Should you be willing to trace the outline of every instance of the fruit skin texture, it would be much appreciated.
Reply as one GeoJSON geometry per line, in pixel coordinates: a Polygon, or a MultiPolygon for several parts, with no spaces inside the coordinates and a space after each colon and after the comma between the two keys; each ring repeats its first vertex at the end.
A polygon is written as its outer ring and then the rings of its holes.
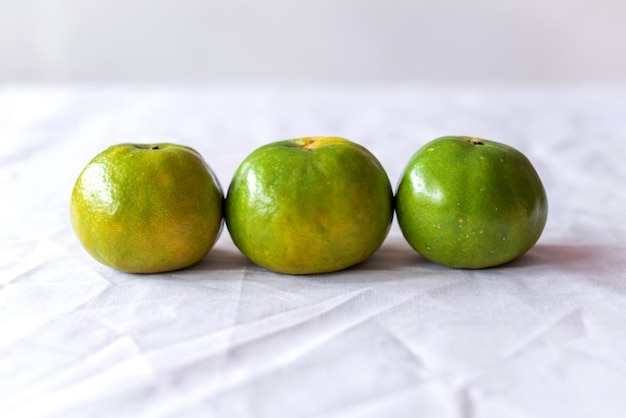
{"type": "Polygon", "coordinates": [[[118,270],[134,273],[153,273],[181,269],[196,263],[206,255],[219,236],[222,226],[223,193],[216,178],[199,153],[191,148],[176,144],[160,143],[156,144],[119,144],[105,150],[90,161],[79,176],[73,189],[70,206],[71,223],[82,245],[96,260],[118,270]]]}
{"type": "Polygon", "coordinates": [[[547,219],[548,207],[546,194],[540,178],[530,162],[524,155],[512,147],[492,141],[477,138],[449,136],[436,139],[425,145],[413,155],[400,179],[396,193],[396,212],[400,228],[407,241],[418,253],[430,260],[447,266],[459,268],[483,268],[499,265],[510,261],[523,254],[533,246],[540,237],[547,219]]]}
{"type": "Polygon", "coordinates": [[[271,143],[256,149],[244,160],[235,173],[226,197],[225,214],[226,224],[234,243],[251,261],[271,271],[289,274],[311,274],[338,271],[364,261],[380,247],[388,232],[393,216],[393,191],[386,173],[378,160],[364,147],[342,138],[334,137],[306,137],[271,143]]]}

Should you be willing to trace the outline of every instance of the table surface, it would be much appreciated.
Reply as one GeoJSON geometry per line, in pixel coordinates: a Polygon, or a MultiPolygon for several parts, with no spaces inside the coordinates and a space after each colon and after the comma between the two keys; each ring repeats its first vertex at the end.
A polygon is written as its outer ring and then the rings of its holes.
{"type": "Polygon", "coordinates": [[[623,417],[626,410],[626,114],[626,85],[441,85],[409,84],[363,85],[8,85],[0,86],[0,224],[0,414],[3,418],[42,417],[474,417],[623,417]],[[224,230],[215,248],[199,264],[182,271],[152,275],[127,275],[96,263],[80,246],[69,225],[68,203],[74,181],[85,164],[105,147],[122,142],[176,141],[198,149],[226,189],[238,164],[256,147],[272,141],[310,135],[339,135],[364,145],[380,159],[394,186],[410,156],[430,139],[446,135],[470,135],[508,143],[528,155],[544,182],[550,203],[549,219],[540,241],[526,255],[503,267],[475,271],[450,269],[425,261],[406,244],[395,221],[385,244],[367,261],[346,271],[320,276],[290,276],[271,273],[251,264],[239,253],[224,230]]]}

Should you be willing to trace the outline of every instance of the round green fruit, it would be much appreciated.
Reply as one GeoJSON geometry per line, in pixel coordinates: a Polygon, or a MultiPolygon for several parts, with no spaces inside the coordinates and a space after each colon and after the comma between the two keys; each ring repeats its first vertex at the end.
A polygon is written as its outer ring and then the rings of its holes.
{"type": "Polygon", "coordinates": [[[235,173],[226,197],[225,214],[226,224],[235,245],[253,262],[269,270],[289,274],[308,274],[338,271],[364,261],[380,247],[388,232],[393,216],[393,191],[386,173],[378,160],[364,147],[342,138],[334,137],[306,137],[267,144],[255,150],[244,160],[235,173]]]}
{"type": "Polygon", "coordinates": [[[155,144],[122,144],[110,147],[91,160],[78,177],[71,196],[70,211],[71,223],[83,247],[97,260],[106,265],[122,271],[136,273],[151,273],[175,270],[190,266],[204,257],[212,247],[220,234],[222,222],[223,193],[215,176],[198,152],[188,147],[174,144],[159,143],[155,144]]]}
{"type": "Polygon", "coordinates": [[[545,226],[548,210],[546,193],[539,177],[531,163],[521,152],[504,144],[477,138],[449,136],[436,139],[425,145],[413,155],[400,179],[396,194],[396,212],[400,228],[408,243],[420,254],[431,261],[455,268],[485,268],[509,262],[528,251],[538,240],[545,226]]]}

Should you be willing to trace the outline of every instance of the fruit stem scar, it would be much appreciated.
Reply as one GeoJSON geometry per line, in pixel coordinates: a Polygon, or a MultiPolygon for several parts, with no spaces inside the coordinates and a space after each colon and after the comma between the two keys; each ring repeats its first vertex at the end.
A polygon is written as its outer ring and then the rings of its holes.
{"type": "Polygon", "coordinates": [[[476,138],[467,138],[467,142],[468,142],[473,145],[484,145],[484,144],[480,139],[476,138]]]}
{"type": "Polygon", "coordinates": [[[155,145],[150,148],[153,150],[158,150],[159,148],[159,146],[157,145],[155,145]]]}
{"type": "Polygon", "coordinates": [[[316,146],[316,140],[313,138],[308,138],[304,143],[302,146],[304,149],[309,150],[310,150],[316,146]]]}

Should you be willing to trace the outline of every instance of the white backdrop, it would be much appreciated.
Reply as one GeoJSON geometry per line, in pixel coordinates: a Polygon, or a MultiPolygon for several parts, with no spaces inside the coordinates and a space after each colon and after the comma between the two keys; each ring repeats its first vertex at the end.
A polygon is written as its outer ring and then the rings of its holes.
{"type": "Polygon", "coordinates": [[[45,81],[101,80],[110,81],[238,81],[242,80],[285,81],[343,81],[424,79],[441,81],[452,80],[609,80],[622,79],[626,73],[625,24],[626,2],[618,0],[515,0],[511,1],[489,0],[466,1],[456,0],[421,1],[399,0],[215,0],[112,0],[104,1],[62,0],[0,0],[0,82],[40,80],[45,81]]]}
{"type": "Polygon", "coordinates": [[[0,188],[3,200],[0,206],[0,417],[5,418],[458,418],[624,418],[626,409],[626,187],[626,86],[457,88],[417,87],[408,83],[402,86],[325,88],[197,86],[4,86],[0,91],[0,188]],[[382,248],[367,262],[336,274],[297,277],[274,274],[250,264],[231,242],[227,229],[207,257],[188,270],[154,275],[128,275],[100,265],[82,249],[71,228],[67,209],[75,177],[93,155],[110,145],[128,139],[169,138],[190,145],[203,154],[226,188],[244,156],[265,142],[309,133],[334,133],[358,141],[378,156],[394,185],[411,154],[426,141],[441,134],[468,132],[504,141],[524,152],[537,168],[548,193],[550,212],[544,235],[527,255],[503,267],[474,271],[449,269],[420,259],[401,236],[396,222],[382,248]]]}

